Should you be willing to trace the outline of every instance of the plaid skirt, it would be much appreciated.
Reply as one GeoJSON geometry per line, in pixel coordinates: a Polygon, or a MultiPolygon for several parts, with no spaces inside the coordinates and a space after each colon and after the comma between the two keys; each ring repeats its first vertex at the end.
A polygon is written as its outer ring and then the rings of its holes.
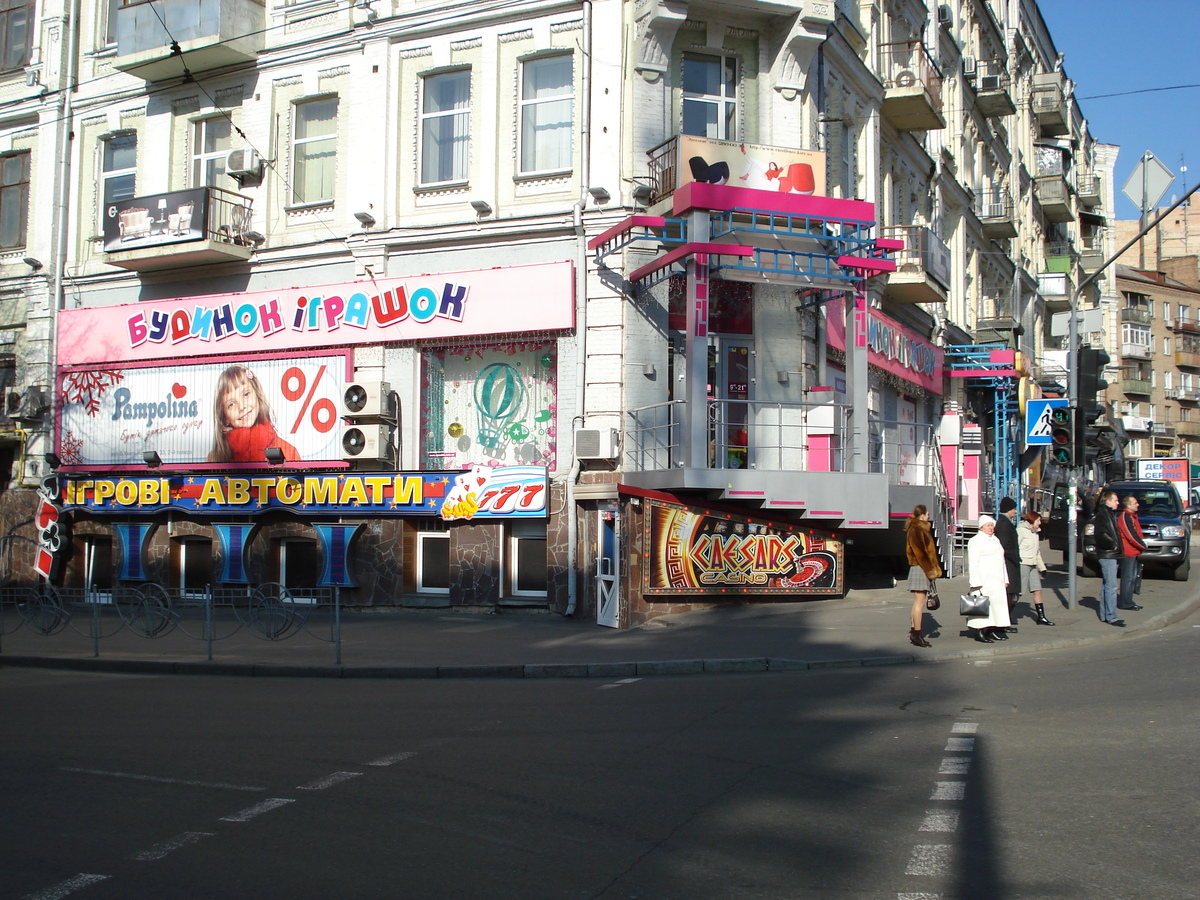
{"type": "Polygon", "coordinates": [[[923,568],[917,565],[911,565],[906,588],[910,591],[915,591],[928,592],[933,588],[933,584],[927,576],[923,568]]]}

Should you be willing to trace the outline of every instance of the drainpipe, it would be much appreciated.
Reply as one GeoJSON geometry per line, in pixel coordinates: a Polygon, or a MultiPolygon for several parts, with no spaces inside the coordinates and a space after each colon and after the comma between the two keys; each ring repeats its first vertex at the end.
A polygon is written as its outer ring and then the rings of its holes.
{"type": "MultiPolygon", "coordinates": [[[[592,10],[591,0],[582,0],[581,92],[583,100],[580,110],[581,170],[581,193],[572,210],[572,219],[577,241],[576,276],[576,306],[575,323],[577,338],[576,363],[576,401],[582,416],[586,381],[586,360],[587,330],[586,313],[587,291],[587,241],[582,216],[589,195],[590,175],[592,10]]],[[[563,617],[572,617],[577,607],[579,575],[578,570],[578,511],[575,501],[575,485],[579,475],[580,464],[575,452],[572,426],[572,464],[566,480],[566,498],[565,509],[568,516],[568,603],[563,617]]]]}
{"type": "MultiPolygon", "coordinates": [[[[51,318],[48,339],[48,380],[53,396],[57,396],[56,361],[58,311],[65,307],[65,273],[69,225],[69,187],[74,135],[72,121],[73,114],[72,103],[78,80],[78,67],[79,15],[81,0],[73,0],[66,26],[68,35],[67,56],[65,70],[67,74],[66,83],[62,88],[58,127],[58,151],[54,224],[54,255],[51,294],[51,318]]],[[[56,403],[52,403],[52,417],[57,415],[56,403]]],[[[52,424],[48,440],[52,440],[53,428],[52,424]]]]}

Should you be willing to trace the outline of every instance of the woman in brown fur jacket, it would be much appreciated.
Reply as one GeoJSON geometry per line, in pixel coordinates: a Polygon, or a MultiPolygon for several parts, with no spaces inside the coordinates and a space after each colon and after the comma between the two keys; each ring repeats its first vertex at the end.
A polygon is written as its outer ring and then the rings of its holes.
{"type": "Polygon", "coordinates": [[[931,647],[922,635],[922,621],[928,594],[934,587],[933,580],[943,576],[932,534],[928,510],[924,504],[917,504],[905,526],[907,557],[910,567],[907,586],[913,595],[910,636],[911,643],[919,647],[931,647]]]}

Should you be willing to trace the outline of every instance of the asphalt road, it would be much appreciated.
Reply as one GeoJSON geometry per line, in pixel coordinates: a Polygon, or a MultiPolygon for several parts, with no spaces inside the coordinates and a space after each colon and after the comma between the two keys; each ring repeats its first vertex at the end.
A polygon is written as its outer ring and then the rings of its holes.
{"type": "Polygon", "coordinates": [[[1154,634],[1044,654],[904,666],[767,674],[642,679],[393,681],[112,675],[0,668],[0,898],[434,898],[677,900],[836,898],[1081,898],[1194,898],[1199,895],[1200,795],[1193,762],[1200,725],[1200,615],[1154,634]]]}

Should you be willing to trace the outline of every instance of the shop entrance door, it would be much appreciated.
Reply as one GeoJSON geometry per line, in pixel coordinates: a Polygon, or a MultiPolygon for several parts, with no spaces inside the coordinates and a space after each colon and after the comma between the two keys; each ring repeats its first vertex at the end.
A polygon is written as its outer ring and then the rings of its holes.
{"type": "Polygon", "coordinates": [[[710,468],[746,469],[753,464],[752,453],[748,440],[753,379],[753,343],[746,335],[732,337],[710,336],[708,356],[710,468]]]}
{"type": "Polygon", "coordinates": [[[619,544],[617,530],[617,517],[615,512],[610,510],[601,510],[597,512],[598,524],[598,551],[596,571],[597,606],[597,625],[609,627],[619,627],[619,544]]]}

